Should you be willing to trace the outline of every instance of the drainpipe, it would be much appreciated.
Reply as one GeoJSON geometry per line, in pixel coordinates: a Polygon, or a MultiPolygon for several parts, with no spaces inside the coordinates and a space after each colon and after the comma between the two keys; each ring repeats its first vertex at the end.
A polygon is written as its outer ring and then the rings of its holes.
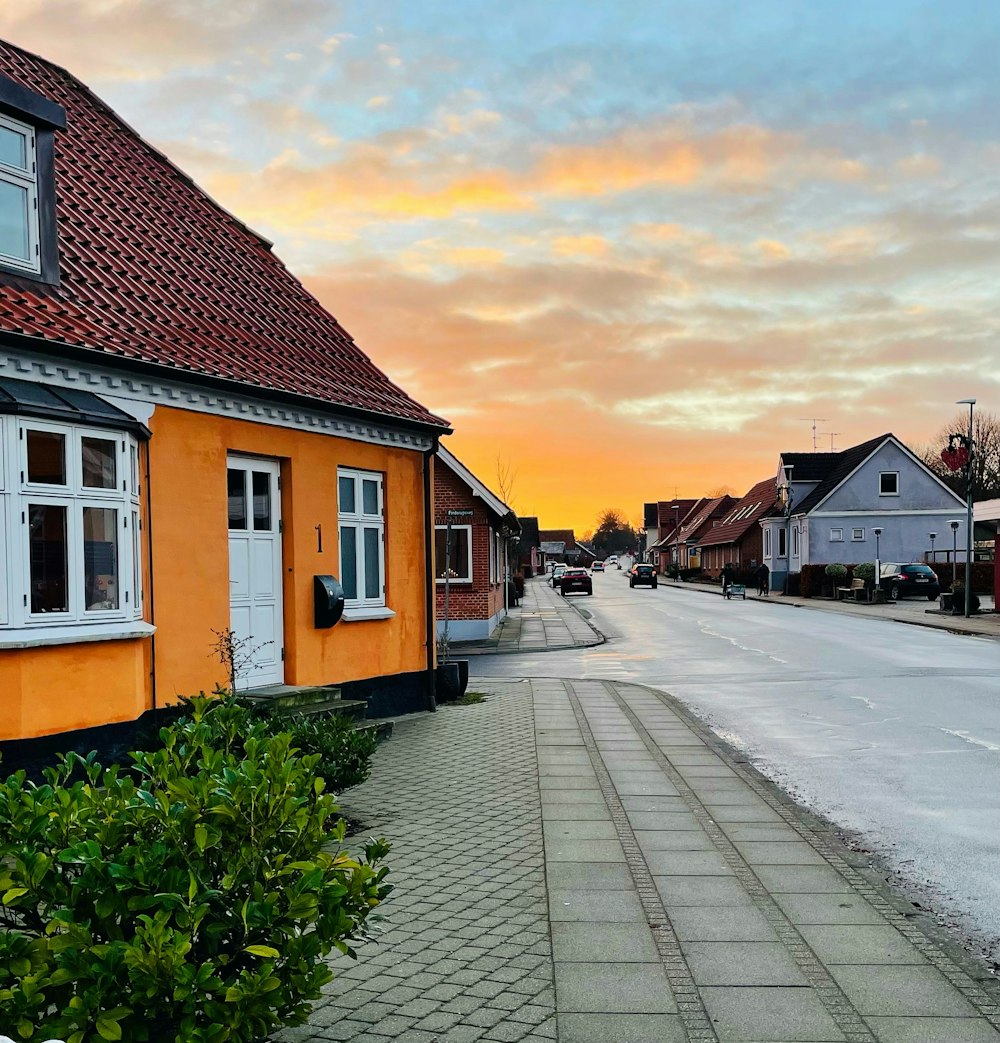
{"type": "Polygon", "coordinates": [[[436,696],[436,666],[435,662],[436,636],[436,582],[434,571],[433,555],[435,531],[431,476],[431,462],[438,449],[438,442],[435,437],[431,448],[424,451],[423,472],[424,526],[425,552],[425,605],[426,627],[426,670],[427,678],[426,709],[433,713],[437,710],[436,696]]]}
{"type": "MultiPolygon", "coordinates": [[[[145,532],[147,551],[148,573],[148,595],[149,623],[155,627],[154,588],[153,547],[153,530],[151,500],[151,455],[148,440],[145,444],[146,469],[145,484],[146,526],[145,532]]],[[[156,632],[150,638],[151,699],[154,728],[157,724],[158,711],[156,661],[156,632]]]]}

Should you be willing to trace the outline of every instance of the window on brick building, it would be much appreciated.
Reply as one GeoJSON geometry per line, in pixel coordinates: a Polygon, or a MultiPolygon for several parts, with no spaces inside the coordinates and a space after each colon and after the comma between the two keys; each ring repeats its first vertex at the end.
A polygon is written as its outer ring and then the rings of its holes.
{"type": "Polygon", "coordinates": [[[447,545],[447,526],[435,526],[435,558],[436,578],[439,583],[443,583],[447,572],[452,583],[472,583],[472,525],[452,525],[451,530],[451,539],[450,554],[447,545]]]}

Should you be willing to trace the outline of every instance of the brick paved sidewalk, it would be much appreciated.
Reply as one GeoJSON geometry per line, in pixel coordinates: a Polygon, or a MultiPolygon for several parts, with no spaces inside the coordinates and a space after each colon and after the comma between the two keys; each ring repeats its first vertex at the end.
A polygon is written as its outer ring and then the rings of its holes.
{"type": "Polygon", "coordinates": [[[577,601],[586,601],[585,597],[564,598],[555,591],[542,576],[526,580],[524,597],[518,608],[511,609],[508,616],[486,641],[451,643],[454,656],[550,651],[593,646],[604,642],[604,637],[581,613],[576,606],[577,601]]]}
{"type": "Polygon", "coordinates": [[[393,740],[379,749],[372,778],[345,798],[345,811],[394,841],[392,878],[398,889],[386,905],[385,931],[379,944],[363,947],[358,963],[337,957],[335,979],[308,1027],[284,1033],[282,1040],[400,1040],[415,1043],[558,1039],[565,1043],[666,1043],[678,1041],[909,1043],[1000,1043],[997,980],[930,926],[924,934],[911,906],[894,894],[822,824],[787,800],[662,692],[618,682],[542,680],[514,682],[479,679],[476,686],[492,693],[486,702],[401,721],[393,740]]]}

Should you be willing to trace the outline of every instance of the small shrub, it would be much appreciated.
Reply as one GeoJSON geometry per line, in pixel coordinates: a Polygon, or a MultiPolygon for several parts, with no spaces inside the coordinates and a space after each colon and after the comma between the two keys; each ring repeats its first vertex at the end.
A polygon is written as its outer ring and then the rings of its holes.
{"type": "Polygon", "coordinates": [[[853,573],[853,577],[863,579],[868,587],[873,584],[875,575],[875,566],[873,562],[864,562],[854,566],[853,573]]]}
{"type": "MultiPolygon", "coordinates": [[[[965,616],[965,584],[960,582],[955,582],[952,586],[952,614],[965,616]]],[[[973,614],[978,613],[980,609],[980,600],[974,592],[970,599],[970,612],[973,614]]]]}
{"type": "Polygon", "coordinates": [[[824,573],[838,584],[843,582],[847,577],[848,571],[845,565],[837,563],[832,563],[825,566],[824,573]]]}
{"type": "Polygon", "coordinates": [[[457,705],[471,705],[480,703],[486,700],[486,695],[480,692],[468,690],[464,694],[455,701],[457,705]]]}
{"type": "Polygon", "coordinates": [[[342,716],[301,717],[281,722],[275,721],[275,727],[285,726],[291,733],[293,745],[306,755],[316,754],[319,758],[314,771],[324,779],[328,789],[337,794],[362,783],[368,778],[371,770],[371,759],[377,746],[377,739],[373,731],[361,731],[342,716]]]}
{"type": "Polygon", "coordinates": [[[72,1043],[124,1040],[133,1043],[256,1043],[280,1026],[302,1024],[331,974],[324,957],[334,948],[352,955],[351,941],[365,937],[367,917],[388,894],[385,841],[372,840],[359,860],[327,847],[343,840],[344,824],[316,771],[320,755],[299,756],[289,733],[269,734],[264,721],[248,721],[245,708],[201,697],[190,702],[190,716],[161,731],[161,748],[133,754],[133,769],[104,768],[93,759],[69,755],[36,787],[19,772],[0,784],[0,938],[0,1023],[28,1042],[58,1037],[72,1043]]]}

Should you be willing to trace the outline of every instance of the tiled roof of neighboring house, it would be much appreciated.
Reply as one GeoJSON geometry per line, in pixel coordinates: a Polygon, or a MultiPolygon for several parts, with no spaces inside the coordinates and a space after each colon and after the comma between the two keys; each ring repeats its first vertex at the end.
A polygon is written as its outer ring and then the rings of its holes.
{"type": "Polygon", "coordinates": [[[700,500],[691,498],[683,498],[669,501],[660,501],[657,505],[657,519],[659,527],[673,526],[676,520],[683,521],[689,513],[700,500]]]}
{"type": "Polygon", "coordinates": [[[516,517],[510,507],[485,486],[468,468],[443,446],[438,447],[437,458],[470,489],[475,497],[479,498],[490,512],[499,520],[505,520],[504,528],[510,531],[512,535],[520,531],[516,517]]]}
{"type": "Polygon", "coordinates": [[[539,540],[546,542],[561,542],[570,547],[575,546],[576,541],[573,529],[567,530],[539,530],[539,540]]]}
{"type": "Polygon", "coordinates": [[[80,82],[59,67],[0,40],[0,74],[64,107],[68,129],[56,132],[55,159],[60,286],[56,287],[0,274],[0,333],[27,335],[66,347],[93,349],[118,358],[228,382],[303,397],[326,404],[443,429],[448,426],[389,380],[271,251],[269,243],[215,203],[161,153],[147,143],[80,82]]]}
{"type": "Polygon", "coordinates": [[[521,536],[519,546],[519,553],[523,555],[530,554],[531,548],[540,546],[539,529],[537,516],[519,517],[521,528],[521,536]]]}
{"type": "Polygon", "coordinates": [[[725,495],[703,502],[703,506],[690,516],[690,520],[682,524],[680,536],[682,541],[700,540],[700,534],[709,527],[711,522],[730,507],[736,500],[731,496],[725,495]]]}
{"type": "MultiPolygon", "coordinates": [[[[831,492],[887,440],[895,437],[890,433],[886,433],[868,441],[834,454],[813,454],[819,456],[825,456],[830,462],[826,475],[814,489],[798,504],[792,503],[792,514],[796,515],[808,513],[831,492]]],[[[797,471],[793,471],[793,481],[799,477],[797,471]]]]}
{"type": "Polygon", "coordinates": [[[825,480],[835,459],[838,454],[829,452],[797,453],[781,452],[780,458],[783,465],[792,467],[791,480],[808,482],[825,480]]]}
{"type": "Polygon", "coordinates": [[[739,542],[743,535],[757,524],[760,518],[765,516],[774,504],[776,496],[776,482],[773,476],[759,482],[721,518],[721,523],[700,539],[701,546],[714,546],[739,542]]]}
{"type": "Polygon", "coordinates": [[[540,548],[543,553],[550,555],[562,554],[565,553],[566,545],[564,541],[541,541],[540,548]]]}

